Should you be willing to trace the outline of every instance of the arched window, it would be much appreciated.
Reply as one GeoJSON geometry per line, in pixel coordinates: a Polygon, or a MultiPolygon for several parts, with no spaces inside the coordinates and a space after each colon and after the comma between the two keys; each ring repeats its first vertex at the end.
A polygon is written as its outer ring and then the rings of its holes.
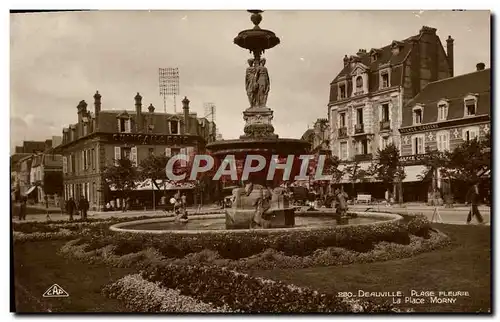
{"type": "Polygon", "coordinates": [[[357,92],[361,92],[363,89],[363,80],[362,76],[358,76],[356,79],[356,90],[357,92]]]}

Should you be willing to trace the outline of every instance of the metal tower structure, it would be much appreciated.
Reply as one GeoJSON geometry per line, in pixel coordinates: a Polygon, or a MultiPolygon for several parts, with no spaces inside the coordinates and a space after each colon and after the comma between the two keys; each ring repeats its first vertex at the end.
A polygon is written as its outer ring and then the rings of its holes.
{"type": "Polygon", "coordinates": [[[174,113],[176,113],[176,96],[179,95],[179,68],[159,68],[159,84],[160,94],[163,98],[164,108],[164,112],[167,113],[166,106],[166,101],[167,97],[171,96],[173,97],[174,113]]]}

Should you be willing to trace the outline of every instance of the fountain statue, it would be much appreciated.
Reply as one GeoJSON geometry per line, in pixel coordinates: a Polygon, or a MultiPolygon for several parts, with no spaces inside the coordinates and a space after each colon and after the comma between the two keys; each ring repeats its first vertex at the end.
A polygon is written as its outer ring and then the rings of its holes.
{"type": "Polygon", "coordinates": [[[303,140],[279,138],[274,132],[274,128],[271,122],[273,118],[273,111],[267,105],[268,96],[270,91],[270,79],[269,72],[266,66],[266,59],[262,56],[264,52],[278,45],[281,41],[271,30],[262,29],[259,25],[262,20],[262,10],[248,10],[251,14],[251,20],[254,24],[254,28],[241,31],[234,40],[235,44],[250,51],[254,56],[247,60],[248,64],[245,75],[245,88],[250,106],[243,111],[243,118],[245,122],[244,133],[239,139],[212,142],[207,145],[208,150],[220,161],[224,159],[226,155],[235,155],[237,160],[244,160],[248,154],[257,154],[266,157],[266,166],[260,173],[252,173],[248,179],[249,181],[245,188],[237,188],[233,190],[233,203],[231,208],[226,210],[226,228],[231,229],[294,227],[294,208],[290,207],[282,190],[276,188],[282,181],[277,177],[270,180],[266,176],[271,158],[278,156],[298,155],[307,153],[311,144],[303,140]]]}

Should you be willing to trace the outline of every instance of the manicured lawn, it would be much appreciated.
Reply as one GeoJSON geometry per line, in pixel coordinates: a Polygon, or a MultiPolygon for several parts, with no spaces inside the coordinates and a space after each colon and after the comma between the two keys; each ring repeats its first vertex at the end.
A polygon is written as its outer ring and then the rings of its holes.
{"type": "MultiPolygon", "coordinates": [[[[251,272],[253,274],[312,288],[325,293],[350,292],[356,294],[359,290],[376,292],[391,291],[402,291],[405,296],[410,296],[410,291],[467,291],[470,297],[457,297],[456,304],[431,304],[411,305],[402,303],[399,307],[404,308],[412,307],[415,311],[442,312],[475,312],[480,311],[487,312],[490,307],[490,247],[490,226],[460,226],[436,224],[436,228],[441,230],[452,238],[452,245],[447,248],[424,254],[407,259],[367,264],[356,264],[337,267],[319,267],[306,269],[261,271],[251,272]]],[[[135,270],[109,267],[103,264],[86,264],[76,260],[69,260],[56,254],[65,241],[45,241],[20,244],[14,246],[15,299],[18,312],[112,312],[124,311],[120,301],[105,298],[100,293],[103,286],[135,270]],[[42,294],[55,282],[69,293],[69,298],[43,298],[42,294]]]]}
{"type": "Polygon", "coordinates": [[[119,312],[124,310],[119,301],[106,298],[100,294],[102,287],[108,283],[130,273],[130,269],[108,267],[102,264],[90,265],[77,261],[67,260],[56,253],[65,242],[59,241],[45,241],[43,242],[31,242],[14,246],[15,301],[17,312],[45,312],[49,310],[53,312],[119,312]],[[45,298],[41,296],[52,284],[57,284],[70,294],[68,298],[45,298]]]}
{"type": "MultiPolygon", "coordinates": [[[[304,269],[286,270],[257,271],[252,274],[303,286],[307,286],[326,293],[349,292],[357,294],[359,290],[375,292],[392,291],[402,291],[404,295],[409,297],[411,290],[422,291],[469,291],[469,297],[458,297],[455,303],[442,304],[430,303],[429,296],[423,299],[427,302],[423,304],[405,304],[402,298],[403,303],[396,306],[403,308],[411,308],[417,312],[421,311],[432,312],[486,312],[491,308],[490,299],[491,286],[490,281],[490,256],[491,242],[489,226],[464,226],[435,224],[434,227],[448,234],[452,239],[452,245],[447,248],[406,259],[367,264],[355,264],[337,267],[320,267],[304,269]]],[[[388,298],[391,303],[393,298],[388,298]]]]}

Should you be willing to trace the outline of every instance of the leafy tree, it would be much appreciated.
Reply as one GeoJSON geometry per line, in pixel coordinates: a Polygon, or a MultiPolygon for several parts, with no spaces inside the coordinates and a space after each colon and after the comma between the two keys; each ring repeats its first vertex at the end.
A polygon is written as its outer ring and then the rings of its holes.
{"type": "Polygon", "coordinates": [[[491,136],[489,134],[481,140],[476,138],[472,140],[464,142],[460,145],[456,147],[453,151],[449,151],[444,154],[443,168],[441,172],[444,175],[452,179],[462,181],[471,184],[480,180],[482,175],[491,170],[491,136]]]}
{"type": "Polygon", "coordinates": [[[346,174],[347,174],[352,185],[352,189],[353,195],[356,195],[355,184],[357,182],[365,182],[370,173],[367,171],[361,168],[359,164],[359,161],[354,161],[354,163],[349,164],[344,170],[346,174]]]}
{"type": "Polygon", "coordinates": [[[106,166],[103,171],[103,177],[108,186],[112,185],[125,196],[127,196],[129,192],[136,188],[136,180],[139,178],[137,168],[133,165],[132,161],[127,158],[123,158],[121,159],[115,160],[114,164],[110,166],[106,166]]]}
{"type": "Polygon", "coordinates": [[[164,184],[167,180],[166,172],[166,168],[169,158],[165,155],[161,155],[157,156],[155,155],[151,155],[142,160],[139,165],[139,171],[138,175],[141,180],[145,180],[150,179],[156,188],[160,191],[160,187],[157,182],[158,180],[164,184]]]}
{"type": "Polygon", "coordinates": [[[383,182],[384,185],[389,189],[394,188],[395,192],[395,184],[397,183],[399,187],[398,192],[399,190],[398,197],[400,204],[402,201],[402,181],[405,177],[404,168],[399,158],[400,154],[399,149],[392,143],[382,150],[378,149],[377,152],[377,157],[372,164],[370,168],[370,174],[373,174],[375,178],[383,182]]]}

